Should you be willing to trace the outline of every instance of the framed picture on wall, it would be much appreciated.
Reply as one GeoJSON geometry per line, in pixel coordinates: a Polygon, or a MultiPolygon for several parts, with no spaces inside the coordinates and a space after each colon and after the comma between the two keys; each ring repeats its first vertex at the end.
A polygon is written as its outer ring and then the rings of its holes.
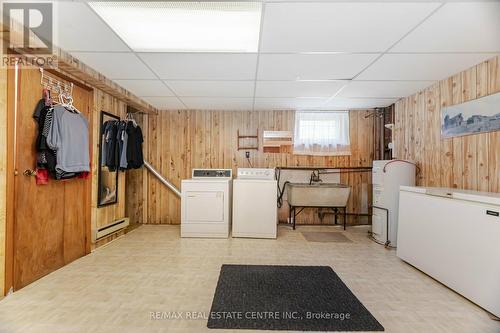
{"type": "Polygon", "coordinates": [[[442,108],[441,113],[441,134],[442,138],[449,138],[453,137],[500,130],[500,93],[495,94],[483,97],[460,104],[442,108]]]}

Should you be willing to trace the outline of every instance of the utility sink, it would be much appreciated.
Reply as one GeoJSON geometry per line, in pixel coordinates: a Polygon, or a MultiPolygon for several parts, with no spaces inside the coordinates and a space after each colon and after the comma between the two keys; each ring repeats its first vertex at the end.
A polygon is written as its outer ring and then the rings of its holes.
{"type": "Polygon", "coordinates": [[[348,185],[331,183],[315,183],[311,184],[299,183],[287,183],[287,200],[289,205],[297,207],[343,207],[347,206],[347,202],[350,194],[350,188],[348,185]]]}

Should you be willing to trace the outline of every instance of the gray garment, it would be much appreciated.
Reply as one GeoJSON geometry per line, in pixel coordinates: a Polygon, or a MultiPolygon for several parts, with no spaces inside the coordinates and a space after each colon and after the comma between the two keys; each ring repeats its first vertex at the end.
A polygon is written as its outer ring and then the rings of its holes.
{"type": "Polygon", "coordinates": [[[75,113],[67,110],[61,105],[56,105],[53,110],[53,116],[52,123],[47,136],[47,143],[50,148],[56,151],[56,171],[73,172],[79,172],[90,171],[89,147],[89,142],[88,123],[85,117],[79,113],[75,113]]]}
{"type": "Polygon", "coordinates": [[[127,169],[127,149],[128,135],[126,131],[124,130],[119,132],[123,136],[120,138],[122,141],[122,146],[120,152],[120,158],[119,167],[122,169],[127,169]]]}

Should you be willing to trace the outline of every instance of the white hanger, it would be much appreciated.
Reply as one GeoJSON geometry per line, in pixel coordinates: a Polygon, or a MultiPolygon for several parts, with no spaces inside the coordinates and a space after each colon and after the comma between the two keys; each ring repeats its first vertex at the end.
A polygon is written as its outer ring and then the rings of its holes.
{"type": "Polygon", "coordinates": [[[75,112],[80,114],[81,113],[73,104],[73,99],[71,95],[66,93],[67,92],[61,92],[59,95],[59,104],[70,111],[75,112]]]}
{"type": "Polygon", "coordinates": [[[131,113],[127,113],[126,118],[126,120],[131,121],[133,123],[134,127],[137,127],[137,124],[131,113]]]}

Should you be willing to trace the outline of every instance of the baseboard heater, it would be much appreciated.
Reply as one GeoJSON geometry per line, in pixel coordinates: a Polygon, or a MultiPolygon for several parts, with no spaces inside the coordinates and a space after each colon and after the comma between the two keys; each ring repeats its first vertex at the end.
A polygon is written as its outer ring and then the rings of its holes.
{"type": "Polygon", "coordinates": [[[129,218],[124,218],[112,222],[108,224],[97,229],[94,234],[93,241],[95,242],[121,230],[125,228],[129,225],[129,218]]]}

